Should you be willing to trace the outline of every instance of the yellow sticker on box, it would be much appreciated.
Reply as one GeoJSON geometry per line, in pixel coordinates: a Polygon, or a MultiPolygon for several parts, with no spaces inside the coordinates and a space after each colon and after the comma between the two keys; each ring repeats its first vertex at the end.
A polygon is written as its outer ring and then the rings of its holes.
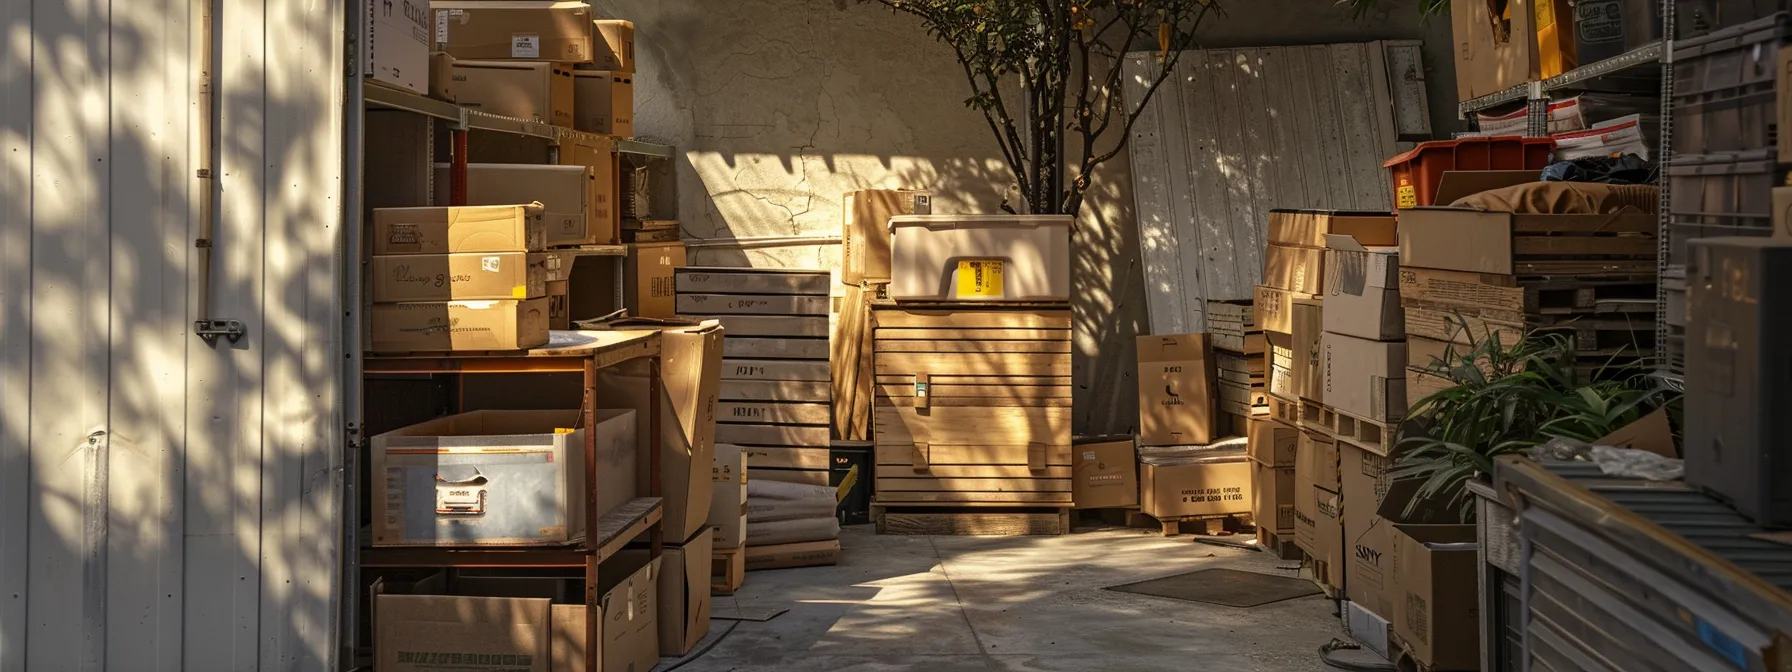
{"type": "Polygon", "coordinates": [[[963,299],[988,298],[1003,298],[1003,284],[1004,262],[1000,260],[962,260],[958,262],[957,283],[957,298],[963,299]]]}
{"type": "Polygon", "coordinates": [[[512,292],[513,298],[520,299],[526,299],[528,292],[527,286],[513,286],[512,292]]]}
{"type": "Polygon", "coordinates": [[[1416,189],[1413,185],[1402,185],[1397,188],[1397,208],[1413,208],[1418,207],[1416,189]]]}

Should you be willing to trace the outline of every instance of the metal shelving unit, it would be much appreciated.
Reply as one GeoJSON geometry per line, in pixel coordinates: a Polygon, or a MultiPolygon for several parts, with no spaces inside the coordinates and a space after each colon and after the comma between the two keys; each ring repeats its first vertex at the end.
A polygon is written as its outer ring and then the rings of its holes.
{"type": "MultiPolygon", "coordinates": [[[[363,95],[368,107],[373,108],[407,111],[449,122],[450,130],[477,130],[508,133],[544,139],[556,142],[596,140],[602,136],[525,119],[490,114],[409,92],[395,89],[369,81],[363,84],[363,95]]],[[[674,155],[673,147],[626,139],[616,141],[618,153],[647,158],[671,159],[674,155]]]]}
{"type": "MultiPolygon", "coordinates": [[[[1468,119],[1473,114],[1513,102],[1526,101],[1528,135],[1535,137],[1547,135],[1547,105],[1552,92],[1574,89],[1590,81],[1642,66],[1665,62],[1669,47],[1667,40],[1652,43],[1612,58],[1585,65],[1553,77],[1512,87],[1499,92],[1461,102],[1458,107],[1459,118],[1468,119]]],[[[1662,76],[1668,77],[1665,69],[1662,76]]]]}

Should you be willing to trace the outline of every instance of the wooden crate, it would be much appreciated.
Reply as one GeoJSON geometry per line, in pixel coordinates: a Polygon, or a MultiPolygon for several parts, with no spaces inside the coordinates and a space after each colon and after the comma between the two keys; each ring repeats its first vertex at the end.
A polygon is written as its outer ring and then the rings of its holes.
{"type": "Polygon", "coordinates": [[[1068,534],[1072,527],[1069,507],[974,507],[902,506],[874,503],[870,509],[876,533],[898,535],[1023,536],[1068,534]]]}
{"type": "Polygon", "coordinates": [[[732,595],[740,589],[744,583],[746,572],[746,553],[743,547],[733,549],[715,549],[712,558],[712,595],[732,595]]]}
{"type": "Polygon", "coordinates": [[[1071,445],[1070,316],[1063,308],[915,307],[872,304],[874,397],[871,435],[876,454],[875,491],[880,502],[892,506],[995,504],[1068,506],[1071,502],[1071,445]]]}

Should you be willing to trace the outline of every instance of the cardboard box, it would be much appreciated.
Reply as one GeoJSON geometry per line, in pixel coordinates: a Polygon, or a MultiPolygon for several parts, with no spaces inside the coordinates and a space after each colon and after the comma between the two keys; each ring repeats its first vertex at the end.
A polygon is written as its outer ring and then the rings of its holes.
{"type": "Polygon", "coordinates": [[[593,69],[633,74],[636,70],[635,49],[635,29],[632,22],[624,20],[601,19],[594,22],[597,35],[596,50],[592,65],[593,69]]]}
{"type": "Polygon", "coordinates": [[[1367,246],[1390,246],[1398,244],[1395,215],[1385,212],[1362,211],[1288,210],[1278,209],[1270,212],[1267,219],[1267,243],[1320,248],[1327,246],[1325,236],[1329,234],[1348,235],[1367,246]]]}
{"type": "Polygon", "coordinates": [[[681,545],[665,545],[663,552],[663,567],[668,571],[660,576],[658,595],[658,629],[659,655],[666,657],[685,656],[708,634],[711,608],[710,590],[711,562],[713,555],[713,530],[705,528],[681,545]]]}
{"type": "Polygon", "coordinates": [[[1076,443],[1073,447],[1073,495],[1074,509],[1135,507],[1140,504],[1136,439],[1132,437],[1117,437],[1112,440],[1076,443]]]}
{"type": "MultiPolygon", "coordinates": [[[[1622,254],[1640,244],[1653,251],[1657,215],[1639,212],[1611,214],[1517,214],[1438,206],[1428,206],[1399,211],[1400,266],[1507,275],[1520,274],[1514,255],[1529,246],[1555,254],[1566,246],[1591,245],[1601,254],[1622,254]],[[1548,236],[1556,232],[1594,232],[1635,234],[1620,238],[1589,238],[1582,236],[1548,236]],[[1614,248],[1622,240],[1627,248],[1614,248]]],[[[1448,171],[1439,181],[1436,203],[1449,203],[1482,191],[1534,181],[1534,175],[1518,171],[1448,171]]]]}
{"type": "Polygon", "coordinates": [[[1269,335],[1275,333],[1288,334],[1293,333],[1293,303],[1297,300],[1320,300],[1322,296],[1303,294],[1265,285],[1259,285],[1254,287],[1254,299],[1253,306],[1255,323],[1261,327],[1267,338],[1274,339],[1269,335]]]}
{"type": "Polygon", "coordinates": [[[716,442],[713,453],[711,482],[713,486],[712,502],[706,524],[715,529],[713,545],[715,549],[737,549],[744,546],[746,529],[747,475],[745,449],[738,445],[716,442]]]}
{"type": "Polygon", "coordinates": [[[836,539],[826,541],[747,547],[745,564],[748,571],[838,565],[842,554],[840,542],[836,539]]]}
{"type": "Polygon", "coordinates": [[[1387,573],[1392,569],[1388,546],[1387,525],[1378,513],[1390,486],[1387,471],[1390,465],[1389,459],[1341,441],[1338,445],[1341,477],[1341,495],[1344,509],[1345,583],[1347,597],[1377,614],[1393,613],[1392,596],[1388,587],[1387,573]]]}
{"type": "Polygon", "coordinates": [[[574,72],[570,64],[550,62],[470,60],[456,60],[453,67],[453,80],[459,104],[467,108],[487,113],[530,120],[570,128],[574,127],[576,106],[574,72]]]}
{"type": "Polygon", "coordinates": [[[453,80],[453,67],[455,60],[452,55],[445,52],[435,51],[430,54],[429,67],[429,88],[428,95],[433,98],[449,102],[457,102],[458,98],[453,80]]]}
{"type": "MultiPolygon", "coordinates": [[[[719,394],[723,329],[711,321],[697,327],[669,328],[661,332],[661,435],[660,439],[664,530],[668,537],[689,538],[706,524],[714,492],[711,476],[714,460],[716,407],[719,394]]],[[[599,398],[604,405],[635,409],[643,417],[650,413],[648,363],[637,361],[604,371],[599,378],[599,398]]],[[[652,443],[647,423],[641,423],[636,432],[643,446],[652,443]]],[[[644,468],[638,474],[643,484],[648,476],[644,468]]]]}
{"type": "Polygon", "coordinates": [[[1293,467],[1272,467],[1253,460],[1252,490],[1253,494],[1252,515],[1257,525],[1280,534],[1292,534],[1294,530],[1295,471],[1293,467]]]}
{"type": "Polygon", "coordinates": [[[1266,250],[1264,260],[1265,265],[1263,278],[1266,285],[1296,293],[1321,295],[1325,292],[1324,277],[1325,250],[1321,248],[1270,244],[1266,250]]]}
{"type": "MultiPolygon", "coordinates": [[[[627,552],[604,564],[606,578],[598,587],[600,593],[599,622],[594,630],[600,642],[599,659],[603,670],[644,671],[652,669],[659,661],[658,619],[659,585],[664,557],[647,561],[645,552],[627,552]],[[616,567],[630,567],[638,564],[639,568],[620,580],[613,577],[621,572],[616,567]]],[[[585,672],[586,644],[589,634],[586,606],[580,605],[554,605],[551,612],[553,633],[551,651],[551,672],[585,672]]]]}
{"type": "Polygon", "coordinates": [[[844,284],[859,285],[865,282],[888,282],[891,277],[891,259],[889,217],[900,215],[931,214],[931,198],[928,192],[913,190],[862,190],[846,193],[843,198],[844,203],[841,277],[844,284]]]}
{"type": "Polygon", "coordinates": [[[1315,539],[1319,552],[1308,551],[1323,563],[1316,577],[1322,582],[1342,593],[1346,586],[1345,565],[1345,549],[1343,537],[1343,505],[1341,497],[1338,493],[1315,487],[1312,491],[1315,499],[1315,539]]]}
{"type": "Polygon", "coordinates": [[[380,434],[371,443],[372,500],[383,508],[373,516],[374,546],[434,546],[560,544],[576,542],[584,537],[587,519],[584,437],[588,430],[597,435],[598,510],[606,512],[635,498],[636,414],[632,411],[599,411],[595,428],[578,428],[581,419],[578,410],[557,411],[477,411],[443,417],[380,434]]]}
{"type": "Polygon", "coordinates": [[[1293,536],[1296,545],[1317,559],[1324,559],[1315,549],[1323,550],[1319,544],[1317,524],[1317,498],[1310,494],[1316,490],[1323,490],[1314,485],[1313,474],[1310,469],[1301,469],[1298,464],[1294,471],[1293,492],[1294,531],[1293,536]]]}
{"type": "Polygon", "coordinates": [[[625,304],[631,316],[668,318],[676,316],[676,298],[674,288],[674,269],[686,265],[686,250],[682,242],[629,244],[625,275],[625,304]]]}
{"type": "Polygon", "coordinates": [[[1324,377],[1328,367],[1327,354],[1322,348],[1324,304],[1316,299],[1296,299],[1291,306],[1293,312],[1291,337],[1292,373],[1291,381],[1295,392],[1299,398],[1322,403],[1330,403],[1326,393],[1324,377]]]}
{"type": "Polygon", "coordinates": [[[633,118],[634,104],[633,75],[627,72],[596,70],[578,70],[574,72],[575,103],[575,117],[573,127],[581,131],[628,138],[634,135],[633,118]]]}
{"type": "Polygon", "coordinates": [[[1475,525],[1422,525],[1394,524],[1391,529],[1394,573],[1393,584],[1401,593],[1394,598],[1393,630],[1417,660],[1430,670],[1479,670],[1480,617],[1477,593],[1480,567],[1477,559],[1476,529],[1475,525]]]}
{"type": "Polygon", "coordinates": [[[1532,0],[1513,0],[1503,3],[1490,3],[1483,0],[1452,0],[1450,8],[1458,98],[1462,101],[1495,93],[1541,77],[1532,0]],[[1505,16],[1490,15],[1496,8],[1505,8],[1505,16]]]}
{"type": "Polygon", "coordinates": [[[1251,486],[1254,464],[1242,447],[1234,449],[1220,448],[1191,448],[1168,451],[1140,451],[1140,497],[1143,512],[1158,519],[1250,513],[1253,501],[1251,486]]]}
{"type": "Polygon", "coordinates": [[[1627,425],[1593,442],[1593,445],[1601,445],[1642,450],[1669,458],[1680,459],[1681,457],[1675,443],[1666,407],[1662,407],[1627,425]]]}
{"type": "Polygon", "coordinates": [[[376,353],[396,353],[438,351],[503,351],[522,350],[546,345],[550,339],[548,298],[519,301],[470,301],[376,304],[370,308],[369,348],[376,353]]]}
{"type": "Polygon", "coordinates": [[[1298,451],[1297,447],[1301,433],[1299,429],[1266,417],[1254,417],[1249,421],[1248,452],[1252,459],[1267,466],[1292,468],[1295,464],[1298,451]]]}
{"type": "MultiPolygon", "coordinates": [[[[469,206],[540,202],[547,245],[601,244],[610,242],[615,232],[605,230],[609,218],[600,215],[599,201],[610,185],[598,182],[596,169],[588,166],[473,163],[467,165],[467,186],[466,201],[469,206]]],[[[438,187],[449,182],[449,164],[439,163],[434,166],[438,187]]],[[[438,204],[446,203],[450,196],[447,189],[439,188],[435,192],[438,204]]]]}
{"type": "Polygon", "coordinates": [[[531,205],[496,205],[492,206],[379,208],[373,211],[373,240],[371,254],[377,255],[474,253],[537,252],[545,250],[547,242],[543,208],[531,205]]]}
{"type": "Polygon", "coordinates": [[[440,49],[453,55],[458,59],[548,61],[571,63],[590,63],[594,56],[594,26],[589,5],[583,2],[544,0],[435,0],[431,3],[435,16],[435,39],[440,49]]]}
{"type": "Polygon", "coordinates": [[[1215,410],[1214,398],[1215,370],[1210,358],[1207,334],[1140,336],[1137,340],[1138,378],[1140,398],[1140,441],[1142,445],[1204,445],[1211,442],[1215,410]]]}
{"type": "Polygon", "coordinates": [[[396,672],[440,672],[452,660],[483,659],[496,661],[485,669],[507,672],[548,672],[564,669],[550,666],[551,621],[549,600],[540,598],[506,598],[423,595],[377,595],[373,603],[375,664],[378,670],[396,672]]]}
{"type": "Polygon", "coordinates": [[[1269,376],[1267,386],[1268,394],[1290,402],[1298,401],[1299,396],[1294,387],[1293,378],[1294,358],[1292,348],[1292,337],[1289,333],[1265,332],[1268,348],[1269,376]]]}
{"type": "Polygon", "coordinates": [[[1069,301],[1071,296],[1070,251],[1074,218],[1068,215],[896,215],[889,219],[891,278],[887,294],[895,301],[1069,301]]]}
{"type": "Polygon", "coordinates": [[[362,75],[387,86],[426,95],[430,94],[430,71],[431,32],[428,0],[398,0],[394,2],[366,2],[367,12],[363,26],[360,61],[363,65],[362,75]]]}
{"type": "Polygon", "coordinates": [[[1341,490],[1340,469],[1340,455],[1335,439],[1318,431],[1304,430],[1300,434],[1294,468],[1310,483],[1318,487],[1335,492],[1341,490]]]}
{"type": "Polygon", "coordinates": [[[1348,236],[1327,234],[1326,269],[1327,289],[1322,323],[1324,331],[1373,340],[1402,340],[1405,335],[1399,280],[1398,247],[1367,248],[1348,236]]]}
{"type": "Polygon", "coordinates": [[[371,258],[368,270],[372,300],[379,303],[526,299],[546,296],[547,255],[519,253],[473,253],[438,255],[377,255],[371,258]]]}
{"type": "Polygon", "coordinates": [[[1405,342],[1374,341],[1327,332],[1323,337],[1325,364],[1324,372],[1325,402],[1330,407],[1373,422],[1394,423],[1403,418],[1407,409],[1406,378],[1407,354],[1405,342]]]}

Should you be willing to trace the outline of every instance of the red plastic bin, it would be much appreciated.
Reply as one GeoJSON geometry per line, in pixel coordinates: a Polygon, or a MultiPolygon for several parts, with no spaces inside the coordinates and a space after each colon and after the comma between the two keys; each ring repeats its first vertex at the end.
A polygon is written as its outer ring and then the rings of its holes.
{"type": "Polygon", "coordinates": [[[1498,170],[1540,170],[1548,165],[1554,146],[1553,139],[1515,136],[1495,136],[1491,137],[1469,137],[1444,141],[1430,141],[1421,143],[1411,150],[1387,160],[1383,166],[1389,170],[1397,209],[1433,205],[1442,174],[1447,171],[1498,170]]]}

